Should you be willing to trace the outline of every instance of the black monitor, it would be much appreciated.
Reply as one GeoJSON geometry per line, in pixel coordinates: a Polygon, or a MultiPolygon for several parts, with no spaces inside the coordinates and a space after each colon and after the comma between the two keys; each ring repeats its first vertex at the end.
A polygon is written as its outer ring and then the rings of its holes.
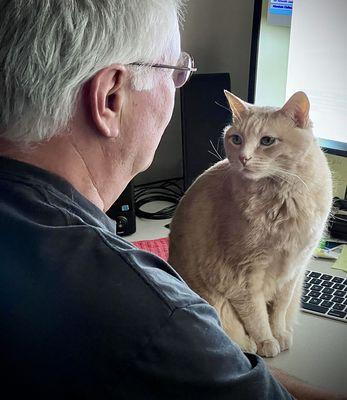
{"type": "Polygon", "coordinates": [[[208,74],[194,74],[191,79],[181,90],[181,110],[182,132],[183,161],[184,183],[184,189],[187,189],[196,178],[204,171],[218,161],[218,153],[224,158],[222,139],[222,134],[223,130],[231,121],[231,114],[228,103],[224,94],[225,89],[230,91],[230,75],[227,73],[212,73],[208,74]]]}

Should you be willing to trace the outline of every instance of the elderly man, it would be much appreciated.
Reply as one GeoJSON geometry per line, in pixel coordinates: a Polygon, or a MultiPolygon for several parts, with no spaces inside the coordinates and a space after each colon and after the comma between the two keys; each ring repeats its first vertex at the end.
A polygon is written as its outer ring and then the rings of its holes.
{"type": "MultiPolygon", "coordinates": [[[[1,95],[0,118],[0,276],[2,393],[11,393],[11,398],[33,395],[38,398],[194,399],[290,399],[290,395],[268,371],[263,361],[255,355],[245,354],[224,334],[213,308],[196,295],[167,264],[155,257],[140,251],[115,235],[115,225],[104,213],[136,174],[149,166],[173,109],[175,88],[182,86],[194,69],[191,58],[181,51],[178,18],[182,10],[180,0],[0,0],[0,87],[1,95]]],[[[305,388],[279,376],[283,383],[300,398],[305,388]]]]}

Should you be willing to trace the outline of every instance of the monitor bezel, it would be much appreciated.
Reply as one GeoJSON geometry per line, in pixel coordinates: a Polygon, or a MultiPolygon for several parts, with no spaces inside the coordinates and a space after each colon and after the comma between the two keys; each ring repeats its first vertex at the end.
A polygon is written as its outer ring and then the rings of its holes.
{"type": "Polygon", "coordinates": [[[331,140],[320,138],[318,138],[318,141],[321,148],[325,150],[328,154],[331,154],[339,156],[347,157],[347,143],[331,140]]]}

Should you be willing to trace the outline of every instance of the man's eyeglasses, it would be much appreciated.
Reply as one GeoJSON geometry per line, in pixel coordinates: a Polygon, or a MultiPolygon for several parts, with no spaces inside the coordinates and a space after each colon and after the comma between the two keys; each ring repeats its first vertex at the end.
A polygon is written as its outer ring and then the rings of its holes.
{"type": "Polygon", "coordinates": [[[157,68],[170,69],[174,70],[172,76],[174,83],[176,88],[180,88],[188,81],[192,74],[192,73],[198,71],[194,64],[194,60],[187,52],[182,52],[178,62],[177,66],[161,64],[140,63],[136,62],[130,64],[130,65],[151,67],[152,68],[157,68]]]}

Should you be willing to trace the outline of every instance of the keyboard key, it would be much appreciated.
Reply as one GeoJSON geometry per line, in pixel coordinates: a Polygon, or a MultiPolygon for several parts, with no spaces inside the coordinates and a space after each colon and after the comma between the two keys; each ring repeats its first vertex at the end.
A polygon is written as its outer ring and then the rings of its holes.
{"type": "Polygon", "coordinates": [[[344,322],[347,322],[347,279],[336,277],[332,275],[319,273],[315,271],[306,270],[305,273],[305,279],[302,291],[301,308],[304,311],[311,311],[326,317],[339,319],[344,322]]]}
{"type": "Polygon", "coordinates": [[[317,298],[313,298],[307,303],[318,305],[320,304],[322,300],[317,298]]]}
{"type": "Polygon", "coordinates": [[[320,291],[324,288],[322,286],[318,285],[312,285],[311,288],[311,290],[316,291],[320,291]]]}
{"type": "Polygon", "coordinates": [[[327,300],[331,300],[331,299],[333,296],[334,295],[322,293],[320,296],[320,299],[327,300]]]}
{"type": "Polygon", "coordinates": [[[323,301],[321,304],[321,306],[329,308],[334,305],[334,303],[330,301],[323,301]]]}
{"type": "Polygon", "coordinates": [[[336,317],[345,318],[347,314],[346,312],[335,310],[331,309],[328,313],[328,315],[331,315],[336,317]]]}
{"type": "Polygon", "coordinates": [[[344,311],[344,310],[346,306],[345,305],[336,303],[337,304],[334,304],[332,308],[336,310],[343,311],[344,311]]]}
{"type": "Polygon", "coordinates": [[[331,275],[323,274],[320,278],[324,280],[331,280],[332,276],[331,275]]]}
{"type": "Polygon", "coordinates": [[[334,297],[333,297],[332,301],[333,301],[337,303],[343,303],[344,299],[341,297],[336,296],[334,297]]]}
{"type": "Polygon", "coordinates": [[[310,297],[308,296],[303,296],[302,298],[302,302],[308,303],[307,302],[309,301],[310,297]]]}
{"type": "MultiPolygon", "coordinates": [[[[346,293],[346,292],[339,290],[335,290],[334,295],[336,296],[345,297],[346,293]]],[[[313,291],[313,288],[312,289],[313,291]]]]}
{"type": "Polygon", "coordinates": [[[329,287],[333,286],[334,283],[330,281],[323,281],[321,284],[322,286],[329,287]]]}
{"type": "Polygon", "coordinates": [[[334,289],[343,290],[344,290],[344,286],[343,284],[335,283],[333,286],[334,289]]]}
{"type": "MultiPolygon", "coordinates": [[[[319,313],[326,314],[328,310],[328,308],[313,304],[308,303],[304,303],[301,307],[307,310],[314,311],[319,313]]],[[[338,312],[340,311],[334,310],[338,312]]]]}

